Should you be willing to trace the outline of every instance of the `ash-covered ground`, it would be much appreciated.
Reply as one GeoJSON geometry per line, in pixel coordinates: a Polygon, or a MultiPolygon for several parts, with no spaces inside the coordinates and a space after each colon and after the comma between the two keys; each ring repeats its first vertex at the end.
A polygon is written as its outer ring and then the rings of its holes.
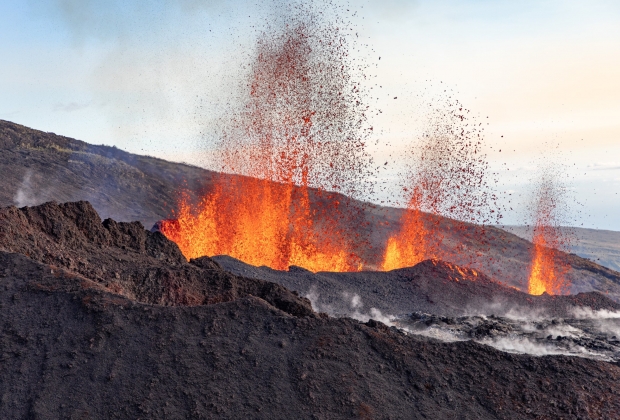
{"type": "MultiPolygon", "coordinates": [[[[588,329],[565,316],[579,308],[585,313],[617,310],[617,304],[598,293],[530,299],[525,294],[492,281],[470,271],[439,261],[427,261],[412,268],[388,273],[314,274],[296,269],[284,273],[291,282],[303,282],[317,305],[336,304],[324,295],[328,283],[371,292],[383,283],[387,300],[402,295],[396,302],[407,316],[392,319],[400,328],[370,319],[365,322],[349,317],[332,317],[314,311],[309,300],[281,284],[231,273],[208,257],[186,262],[176,245],[157,232],[148,232],[139,224],[102,220],[87,202],[0,208],[0,410],[5,418],[98,418],[433,419],[518,419],[551,418],[612,419],[620,412],[620,367],[609,358],[589,358],[560,355],[538,356],[501,351],[483,343],[485,338],[499,335],[491,330],[516,329],[513,318],[470,317],[458,319],[456,303],[460,300],[470,309],[476,305],[512,302],[534,313],[543,310],[565,319],[556,329],[564,337],[570,327],[588,329]],[[427,332],[441,324],[450,325],[459,340],[440,340],[412,331],[423,324],[427,332]],[[410,315],[427,307],[436,307],[435,315],[410,315]],[[325,278],[312,284],[308,276],[325,278]],[[463,340],[468,333],[476,336],[475,340],[463,340]]],[[[341,296],[352,314],[372,312],[366,292],[341,296]]],[[[546,320],[527,321],[556,340],[546,320]]]]}
{"type": "Polygon", "coordinates": [[[574,318],[552,318],[527,314],[515,314],[511,317],[488,315],[477,315],[457,317],[448,317],[418,312],[391,318],[390,323],[412,334],[419,334],[448,342],[472,340],[507,352],[540,355],[557,355],[562,354],[616,362],[620,361],[620,312],[576,310],[574,318]]]}
{"type": "MultiPolygon", "coordinates": [[[[84,203],[1,209],[0,216],[0,410],[6,418],[567,418],[613,418],[620,410],[620,371],[615,361],[613,330],[616,320],[596,320],[602,313],[617,311],[620,285],[620,274],[571,255],[573,291],[589,291],[571,296],[530,296],[515,289],[520,283],[499,284],[479,272],[478,280],[452,264],[428,261],[411,268],[384,273],[313,273],[293,267],[288,272],[250,266],[226,256],[187,262],[175,244],[158,234],[146,231],[141,224],[99,219],[97,211],[117,220],[140,220],[148,227],[168,216],[166,203],[175,203],[175,189],[184,179],[197,198],[211,188],[212,172],[41,132],[4,121],[0,123],[0,168],[5,179],[0,189],[0,204],[36,205],[52,199],[70,201],[93,199],[93,206],[84,203]],[[481,336],[485,318],[514,329],[481,336]],[[427,313],[430,319],[454,318],[456,323],[414,321],[411,313],[427,313]],[[575,315],[575,308],[584,308],[591,317],[575,315]],[[550,332],[554,320],[563,327],[550,332]],[[591,290],[610,291],[606,296],[591,290]]],[[[490,253],[510,278],[526,277],[531,243],[495,229],[490,253]]],[[[377,249],[399,225],[403,209],[360,205],[374,228],[372,242],[377,249]]]]}
{"type": "Polygon", "coordinates": [[[316,309],[337,317],[350,317],[364,321],[373,318],[413,334],[423,335],[450,342],[454,341],[473,340],[508,352],[538,355],[562,354],[611,361],[620,361],[620,305],[597,293],[584,293],[566,296],[532,296],[493,281],[483,274],[438,261],[429,260],[410,268],[383,272],[341,273],[313,273],[293,266],[288,272],[273,270],[266,267],[253,267],[226,256],[218,256],[213,259],[227,270],[240,275],[277,282],[309,298],[316,309]]]}

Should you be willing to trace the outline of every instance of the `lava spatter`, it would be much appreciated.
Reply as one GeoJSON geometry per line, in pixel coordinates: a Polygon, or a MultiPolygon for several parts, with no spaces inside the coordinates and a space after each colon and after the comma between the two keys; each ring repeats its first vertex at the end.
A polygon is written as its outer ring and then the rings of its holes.
{"type": "Polygon", "coordinates": [[[349,57],[350,42],[347,23],[336,17],[334,21],[328,21],[310,6],[298,6],[285,17],[277,28],[269,28],[259,36],[247,82],[223,126],[217,146],[218,166],[221,172],[240,174],[235,177],[221,176],[198,204],[191,205],[187,195],[181,195],[176,221],[162,222],[161,231],[177,243],[186,257],[226,254],[254,265],[265,265],[277,269],[286,269],[292,264],[314,271],[352,271],[361,269],[362,263],[358,250],[364,247],[364,240],[359,236],[360,212],[351,202],[362,191],[370,161],[365,145],[368,134],[363,90],[358,79],[360,67],[353,66],[349,57]]]}
{"type": "Polygon", "coordinates": [[[563,257],[563,251],[568,249],[571,238],[570,234],[561,227],[562,213],[564,206],[564,188],[559,182],[557,174],[551,169],[547,169],[542,174],[536,186],[533,205],[531,209],[533,218],[532,253],[532,260],[528,282],[528,294],[539,295],[544,293],[553,294],[567,294],[570,289],[570,283],[566,275],[571,267],[563,257]]]}
{"type": "Polygon", "coordinates": [[[464,245],[470,238],[480,246],[487,240],[484,225],[498,219],[499,212],[494,205],[495,197],[487,183],[488,163],[482,149],[484,140],[483,129],[458,101],[449,101],[446,105],[435,109],[428,123],[429,129],[411,149],[409,170],[404,179],[404,188],[408,211],[403,215],[400,231],[388,239],[381,269],[386,270],[414,265],[423,259],[437,258],[469,266],[480,266],[476,260],[478,254],[463,252],[464,245]],[[446,236],[449,231],[457,232],[462,239],[456,243],[446,236]]]}

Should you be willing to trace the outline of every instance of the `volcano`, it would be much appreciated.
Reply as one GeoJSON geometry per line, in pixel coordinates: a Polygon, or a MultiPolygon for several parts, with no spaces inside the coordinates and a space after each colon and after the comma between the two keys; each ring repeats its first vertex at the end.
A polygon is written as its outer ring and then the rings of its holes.
{"type": "MultiPolygon", "coordinates": [[[[381,272],[317,273],[295,266],[282,270],[253,266],[225,255],[187,260],[176,244],[160,233],[143,228],[169,216],[165,202],[175,203],[175,188],[184,178],[195,198],[202,197],[216,174],[194,167],[136,155],[2,122],[1,133],[3,182],[0,192],[6,206],[0,210],[1,308],[1,409],[8,417],[79,418],[195,417],[214,418],[446,418],[458,413],[466,418],[611,418],[620,410],[617,329],[614,318],[620,306],[612,299],[619,274],[574,255],[564,254],[577,274],[572,286],[585,292],[567,296],[527,295],[525,283],[501,282],[481,271],[438,260],[425,260],[413,267],[381,272]],[[58,202],[92,198],[93,204],[84,201],[32,205],[55,198],[58,202]],[[13,201],[30,207],[12,207],[13,201]]],[[[530,243],[492,227],[495,263],[508,273],[528,275],[530,243]]],[[[353,201],[376,226],[370,237],[378,249],[398,230],[403,210],[353,201]]],[[[453,231],[450,220],[427,215],[453,242],[465,238],[475,248],[463,229],[453,231]]]]}
{"type": "MultiPolygon", "coordinates": [[[[224,178],[230,179],[231,184],[241,176],[217,173],[199,168],[145,156],[134,155],[112,147],[91,145],[78,140],[30,129],[10,122],[0,121],[0,167],[5,180],[0,186],[0,205],[33,205],[52,200],[60,202],[86,200],[105,218],[123,221],[139,221],[148,228],[171,216],[176,209],[179,185],[185,185],[188,199],[196,204],[224,178]]],[[[442,246],[449,248],[447,254],[452,256],[451,263],[468,266],[480,254],[484,255],[479,266],[472,267],[507,285],[527,292],[534,244],[496,227],[488,226],[482,235],[474,225],[459,223],[457,227],[452,219],[424,213],[424,219],[443,239],[442,246]]],[[[362,257],[372,266],[379,268],[383,260],[383,251],[390,237],[397,236],[401,230],[406,210],[398,208],[381,206],[352,199],[337,193],[321,194],[309,188],[310,205],[317,201],[320,208],[330,208],[329,201],[336,200],[353,208],[352,212],[359,218],[356,227],[367,241],[362,257]]],[[[571,293],[598,291],[613,300],[620,301],[620,273],[578,256],[562,252],[558,254],[570,267],[567,277],[571,284],[571,293]]]]}

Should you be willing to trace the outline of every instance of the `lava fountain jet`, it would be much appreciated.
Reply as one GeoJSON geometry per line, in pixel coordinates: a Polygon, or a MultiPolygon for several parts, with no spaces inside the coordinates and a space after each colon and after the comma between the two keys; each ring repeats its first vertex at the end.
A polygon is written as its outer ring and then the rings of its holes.
{"type": "Polygon", "coordinates": [[[381,267],[382,270],[387,271],[395,269],[414,265],[420,262],[427,257],[427,236],[428,232],[424,224],[423,216],[424,215],[420,209],[420,198],[421,194],[419,186],[415,186],[410,196],[408,202],[408,211],[403,216],[401,230],[395,235],[389,238],[385,248],[384,257],[381,267]]]}
{"type": "Polygon", "coordinates": [[[312,270],[349,271],[361,269],[362,263],[357,251],[365,241],[359,236],[359,213],[350,203],[361,193],[371,161],[365,149],[366,140],[372,129],[367,124],[363,90],[360,86],[364,64],[353,65],[349,57],[350,39],[348,23],[338,20],[328,22],[308,6],[300,6],[283,19],[281,27],[267,29],[259,37],[247,80],[242,83],[242,93],[224,123],[217,145],[217,162],[222,173],[237,174],[218,177],[213,188],[197,203],[192,204],[188,193],[182,194],[175,220],[163,221],[160,230],[176,243],[187,258],[211,255],[226,254],[254,265],[264,265],[277,269],[286,269],[292,264],[312,270]]]}
{"type": "Polygon", "coordinates": [[[556,294],[563,294],[569,292],[570,284],[566,276],[570,265],[562,259],[561,251],[566,248],[571,238],[560,226],[561,212],[563,207],[564,189],[559,184],[555,174],[548,170],[543,173],[535,191],[535,201],[532,208],[534,220],[532,242],[533,242],[532,261],[528,283],[528,294],[539,295],[543,293],[556,294]]]}
{"type": "Polygon", "coordinates": [[[388,270],[414,265],[424,259],[437,258],[465,265],[474,265],[470,254],[462,252],[469,236],[475,237],[478,244],[483,243],[485,239],[484,225],[499,219],[499,212],[492,208],[495,200],[487,182],[488,161],[481,151],[484,139],[482,127],[458,101],[451,100],[447,105],[435,109],[429,121],[429,129],[411,151],[410,156],[412,163],[405,177],[405,195],[408,205],[401,221],[401,230],[388,239],[381,269],[388,270]],[[445,236],[449,229],[461,237],[454,244],[446,245],[445,236]]]}

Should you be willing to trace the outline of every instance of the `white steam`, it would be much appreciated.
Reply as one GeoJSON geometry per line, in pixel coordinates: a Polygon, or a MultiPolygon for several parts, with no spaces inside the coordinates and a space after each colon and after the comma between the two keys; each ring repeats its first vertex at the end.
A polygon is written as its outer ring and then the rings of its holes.
{"type": "Polygon", "coordinates": [[[381,322],[392,327],[394,316],[383,314],[379,309],[371,307],[368,311],[363,310],[364,305],[360,296],[355,293],[343,292],[341,301],[337,304],[327,304],[321,301],[316,286],[312,286],[305,297],[309,299],[314,309],[319,312],[323,312],[335,317],[349,317],[364,322],[366,322],[371,319],[381,322]]]}
{"type": "Polygon", "coordinates": [[[577,307],[570,309],[568,318],[557,318],[544,311],[520,306],[510,306],[497,302],[483,308],[469,309],[466,315],[459,317],[447,317],[418,313],[396,316],[384,314],[376,308],[365,308],[362,298],[357,293],[345,292],[340,295],[340,299],[322,299],[314,285],[306,295],[315,309],[335,317],[348,317],[364,322],[373,319],[388,325],[397,327],[409,334],[419,335],[447,342],[464,341],[471,340],[510,353],[528,354],[537,356],[560,355],[583,357],[606,361],[620,361],[620,312],[577,307]]]}
{"type": "Polygon", "coordinates": [[[595,311],[588,307],[575,307],[572,311],[572,315],[577,319],[620,319],[620,312],[615,311],[603,310],[599,310],[595,311]]]}
{"type": "Polygon", "coordinates": [[[24,177],[13,198],[14,203],[18,207],[31,206],[38,205],[46,201],[46,197],[48,196],[47,191],[38,188],[35,181],[33,181],[33,174],[31,170],[29,170],[25,173],[24,177]]]}

